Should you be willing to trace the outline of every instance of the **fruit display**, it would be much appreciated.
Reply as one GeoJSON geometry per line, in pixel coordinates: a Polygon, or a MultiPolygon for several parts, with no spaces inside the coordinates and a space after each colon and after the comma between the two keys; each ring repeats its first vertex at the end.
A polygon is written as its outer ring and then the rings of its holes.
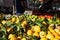
{"type": "Polygon", "coordinates": [[[15,15],[8,15],[0,14],[0,40],[60,40],[60,19],[56,17],[58,16],[56,15],[52,16],[54,17],[49,17],[47,18],[46,16],[42,16],[32,15],[24,14],[19,16],[15,15]]]}

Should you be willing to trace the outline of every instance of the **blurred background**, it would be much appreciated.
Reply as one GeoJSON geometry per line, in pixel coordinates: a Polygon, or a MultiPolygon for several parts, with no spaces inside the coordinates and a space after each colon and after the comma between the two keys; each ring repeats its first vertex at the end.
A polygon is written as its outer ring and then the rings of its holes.
{"type": "Polygon", "coordinates": [[[56,12],[54,13],[58,12],[59,14],[60,10],[60,0],[0,0],[0,13],[11,14],[13,14],[13,10],[15,13],[24,13],[26,9],[27,10],[30,10],[34,12],[50,12],[48,13],[53,12],[53,13],[56,12]]]}
{"type": "Polygon", "coordinates": [[[0,0],[0,14],[1,12],[7,14],[12,14],[13,10],[13,0],[0,0]]]}

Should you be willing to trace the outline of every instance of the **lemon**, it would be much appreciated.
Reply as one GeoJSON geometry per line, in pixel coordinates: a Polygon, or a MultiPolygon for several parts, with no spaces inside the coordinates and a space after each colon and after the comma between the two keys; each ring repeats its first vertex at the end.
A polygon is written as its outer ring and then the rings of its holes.
{"type": "Polygon", "coordinates": [[[48,20],[51,24],[52,21],[53,20],[48,18],[48,20]]]}
{"type": "Polygon", "coordinates": [[[21,39],[22,37],[23,36],[18,36],[17,39],[21,39]]]}
{"type": "Polygon", "coordinates": [[[39,40],[46,40],[48,39],[44,37],[39,40]]]}
{"type": "Polygon", "coordinates": [[[35,18],[33,18],[32,20],[34,23],[35,19],[35,18]]]}
{"type": "Polygon", "coordinates": [[[46,25],[48,24],[44,21],[43,20],[42,24],[46,25]]]}
{"type": "Polygon", "coordinates": [[[7,28],[7,32],[9,33],[12,29],[13,28],[7,28]]]}
{"type": "Polygon", "coordinates": [[[5,24],[7,22],[4,20],[3,19],[2,24],[5,24]]]}
{"type": "Polygon", "coordinates": [[[10,34],[8,38],[8,39],[13,40],[17,40],[17,38],[15,34],[10,34]]]}
{"type": "Polygon", "coordinates": [[[57,29],[53,29],[60,35],[60,30],[56,28],[57,29]]]}
{"type": "Polygon", "coordinates": [[[9,34],[8,39],[10,39],[16,36],[13,34],[9,34]]]}
{"type": "Polygon", "coordinates": [[[14,16],[11,20],[12,22],[16,22],[14,21],[16,20],[14,16]]]}
{"type": "Polygon", "coordinates": [[[14,38],[14,37],[9,40],[17,40],[17,38],[14,38]]]}
{"type": "Polygon", "coordinates": [[[58,19],[57,18],[57,22],[58,24],[60,20],[58,19]]]}
{"type": "Polygon", "coordinates": [[[50,39],[53,40],[60,40],[56,38],[52,38],[54,39],[50,39]]]}
{"type": "Polygon", "coordinates": [[[42,31],[38,34],[40,34],[40,37],[46,37],[46,32],[42,31]]]}
{"type": "Polygon", "coordinates": [[[39,37],[39,33],[38,32],[34,32],[36,33],[33,33],[33,36],[39,37]]]}
{"type": "Polygon", "coordinates": [[[41,28],[40,27],[36,25],[35,27],[34,25],[33,31],[38,32],[42,31],[41,30],[41,28]]]}
{"type": "Polygon", "coordinates": [[[18,23],[19,22],[19,18],[17,18],[15,23],[18,23]]]}
{"type": "Polygon", "coordinates": [[[32,30],[28,30],[27,33],[27,35],[32,35],[33,34],[32,30]]]}
{"type": "Polygon", "coordinates": [[[48,33],[46,37],[46,38],[51,39],[55,38],[54,37],[49,30],[48,33]]]}
{"type": "Polygon", "coordinates": [[[22,38],[21,40],[26,40],[26,38],[22,38]]]}
{"type": "Polygon", "coordinates": [[[23,21],[21,25],[23,26],[21,27],[25,27],[27,25],[27,21],[23,21]]]}

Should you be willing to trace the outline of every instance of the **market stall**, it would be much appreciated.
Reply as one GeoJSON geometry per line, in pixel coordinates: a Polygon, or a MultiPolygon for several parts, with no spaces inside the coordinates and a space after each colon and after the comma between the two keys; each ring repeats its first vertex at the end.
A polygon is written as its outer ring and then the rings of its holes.
{"type": "Polygon", "coordinates": [[[52,17],[53,16],[45,16],[47,15],[43,16],[39,16],[35,15],[24,14],[19,16],[15,15],[7,15],[9,16],[1,14],[0,15],[0,40],[60,40],[60,19],[56,17],[58,16],[56,15],[52,17]]]}
{"type": "MultiPolygon", "coordinates": [[[[17,15],[17,12],[16,13],[14,13],[17,9],[14,9],[14,7],[13,7],[12,14],[5,14],[2,12],[0,13],[0,40],[60,40],[60,15],[57,9],[60,8],[60,6],[58,8],[54,6],[55,7],[54,10],[48,9],[49,8],[49,5],[48,8],[45,10],[45,9],[47,6],[44,6],[42,7],[42,4],[38,3],[40,1],[42,3],[43,1],[42,0],[39,0],[39,1],[35,0],[33,2],[32,0],[29,0],[29,1],[28,0],[27,1],[29,4],[27,5],[27,9],[25,9],[25,12],[23,12],[23,14],[17,15]],[[32,4],[29,3],[31,2],[32,4]],[[42,8],[40,9],[40,8],[42,8]],[[41,6],[41,7],[40,6],[41,6]],[[56,9],[57,8],[57,9],[56,9]]],[[[15,6],[16,7],[16,5],[15,4],[13,6],[15,6]]],[[[46,2],[45,0],[44,2],[46,2]]],[[[49,2],[50,2],[50,1],[49,2]]],[[[15,2],[14,2],[15,3],[15,2]]],[[[45,5],[45,4],[44,4],[45,5]]],[[[48,4],[47,4],[48,5],[48,4]]],[[[52,7],[53,8],[53,7],[52,7]]],[[[0,10],[1,11],[1,10],[0,10]]],[[[20,10],[19,10],[20,11],[20,10]]],[[[5,12],[6,12],[6,11],[5,12]]]]}

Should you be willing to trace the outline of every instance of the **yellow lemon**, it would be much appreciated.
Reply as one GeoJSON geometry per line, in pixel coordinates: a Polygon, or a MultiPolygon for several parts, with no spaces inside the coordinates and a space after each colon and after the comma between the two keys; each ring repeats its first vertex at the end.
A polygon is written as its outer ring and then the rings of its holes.
{"type": "Polygon", "coordinates": [[[39,33],[38,32],[34,32],[36,33],[33,33],[33,36],[39,37],[39,33]]]}
{"type": "Polygon", "coordinates": [[[26,40],[26,38],[22,38],[21,40],[26,40]]]}
{"type": "Polygon", "coordinates": [[[21,27],[25,27],[27,25],[27,21],[23,21],[21,25],[23,26],[21,27]]]}
{"type": "Polygon", "coordinates": [[[22,37],[23,36],[18,36],[17,39],[21,39],[22,37]]]}
{"type": "Polygon", "coordinates": [[[60,40],[56,38],[52,38],[54,39],[50,39],[53,40],[60,40]]]}
{"type": "Polygon", "coordinates": [[[11,20],[12,22],[16,22],[14,21],[16,20],[14,16],[11,20]]]}
{"type": "Polygon", "coordinates": [[[35,21],[35,18],[33,18],[32,21],[35,21]]]}
{"type": "Polygon", "coordinates": [[[32,30],[28,30],[27,33],[27,35],[32,35],[33,33],[33,31],[32,30]]]}
{"type": "Polygon", "coordinates": [[[46,37],[46,38],[51,39],[55,38],[54,37],[53,35],[49,30],[48,33],[46,37]]]}
{"type": "Polygon", "coordinates": [[[41,30],[41,28],[40,27],[36,25],[35,27],[34,25],[33,31],[38,32],[42,31],[41,30]]]}
{"type": "Polygon", "coordinates": [[[46,40],[48,39],[44,37],[39,40],[46,40]]]}
{"type": "Polygon", "coordinates": [[[17,18],[15,23],[18,23],[19,22],[19,18],[17,18]]]}
{"type": "Polygon", "coordinates": [[[10,39],[16,36],[13,34],[9,34],[8,39],[10,39]]]}
{"type": "Polygon", "coordinates": [[[9,40],[18,40],[16,39],[18,38],[14,37],[9,40]]]}
{"type": "Polygon", "coordinates": [[[60,30],[56,28],[57,29],[53,29],[60,35],[60,30]]]}
{"type": "Polygon", "coordinates": [[[7,22],[4,20],[3,19],[2,24],[5,24],[7,22]]]}
{"type": "Polygon", "coordinates": [[[46,32],[42,31],[39,33],[40,37],[46,37],[46,32]]]}
{"type": "Polygon", "coordinates": [[[7,32],[9,33],[12,29],[13,28],[7,28],[7,32]]]}
{"type": "Polygon", "coordinates": [[[44,21],[43,20],[42,24],[46,25],[48,24],[44,21]]]}

